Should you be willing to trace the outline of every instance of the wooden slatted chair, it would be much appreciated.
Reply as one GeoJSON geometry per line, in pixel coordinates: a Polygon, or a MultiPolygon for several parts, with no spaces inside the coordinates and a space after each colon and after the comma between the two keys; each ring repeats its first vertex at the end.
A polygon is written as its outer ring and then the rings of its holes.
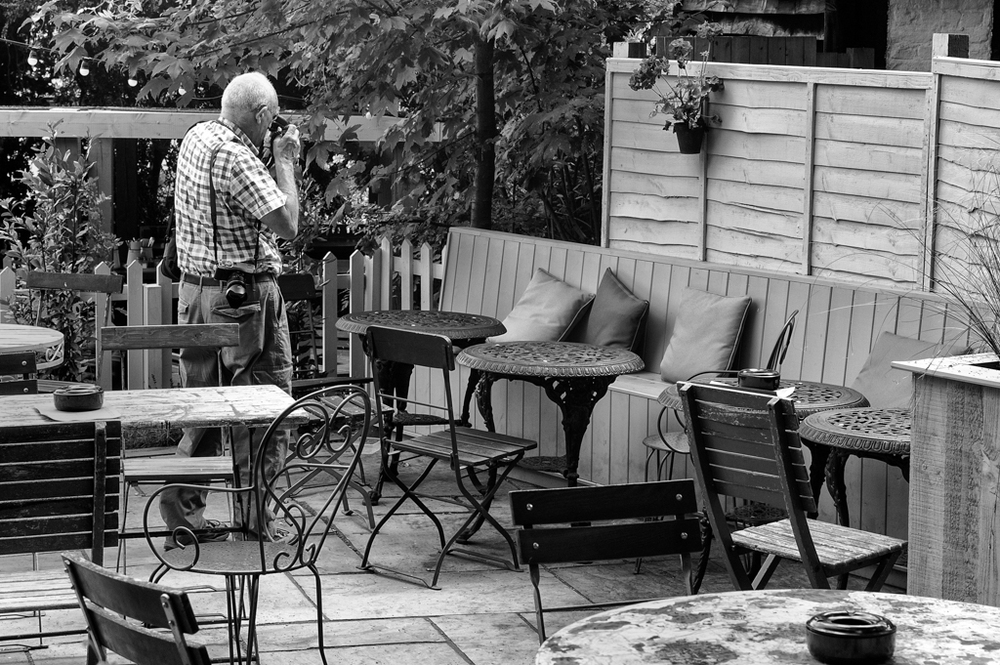
{"type": "Polygon", "coordinates": [[[86,621],[88,638],[87,665],[108,662],[108,650],[138,665],[209,665],[212,661],[205,646],[187,642],[187,636],[197,633],[199,626],[187,593],[159,585],[140,581],[112,572],[92,563],[79,554],[67,553],[62,556],[65,569],[86,621]]]}
{"type": "MultiPolygon", "coordinates": [[[[38,302],[35,312],[35,325],[43,325],[46,311],[45,302],[50,293],[58,291],[69,291],[94,300],[95,306],[94,326],[96,339],[95,364],[100,362],[102,355],[100,336],[96,332],[101,326],[107,326],[111,323],[113,310],[111,297],[123,291],[124,277],[114,274],[54,273],[39,271],[29,271],[24,279],[27,289],[38,291],[38,302]]],[[[40,379],[38,391],[48,393],[57,389],[79,384],[71,382],[48,379],[40,379]]],[[[95,368],[95,375],[100,373],[100,368],[95,368]]]]}
{"type": "Polygon", "coordinates": [[[0,354],[0,395],[33,394],[38,392],[37,368],[35,354],[31,352],[12,353],[0,354]],[[9,377],[8,381],[2,377],[9,377]]]}
{"type": "Polygon", "coordinates": [[[316,289],[314,276],[310,274],[296,273],[280,275],[277,281],[284,301],[290,310],[296,307],[299,311],[298,324],[289,331],[293,349],[293,362],[292,395],[296,399],[316,390],[329,386],[355,382],[352,378],[336,376],[336,357],[326,359],[327,366],[333,368],[332,375],[330,371],[321,371],[319,359],[319,337],[313,313],[313,304],[322,294],[316,289]]]}
{"type": "MultiPolygon", "coordinates": [[[[104,548],[117,546],[121,433],[120,422],[59,423],[30,427],[0,427],[0,555],[31,554],[69,550],[87,550],[92,561],[103,563],[104,548]]],[[[77,600],[62,570],[47,571],[29,571],[0,574],[0,614],[38,613],[38,630],[34,632],[6,632],[0,636],[1,641],[21,641],[78,633],[82,630],[56,629],[43,632],[42,612],[76,607],[77,600]]]]}
{"type": "Polygon", "coordinates": [[[694,514],[698,509],[694,480],[689,479],[620,485],[511,491],[509,497],[514,524],[521,527],[516,534],[520,560],[529,566],[540,643],[545,640],[544,614],[559,611],[603,608],[634,603],[637,599],[544,608],[540,591],[540,564],[592,561],[679,554],[687,595],[695,593],[692,587],[691,553],[702,548],[699,520],[694,514]]]}
{"type": "Polygon", "coordinates": [[[782,558],[802,562],[813,588],[830,588],[828,578],[871,566],[876,566],[865,590],[878,591],[906,546],[905,541],[869,532],[807,518],[807,513],[817,511],[798,433],[798,421],[791,400],[754,392],[682,381],[679,388],[688,427],[688,435],[697,478],[703,492],[711,525],[724,550],[726,567],[735,588],[745,590],[764,588],[782,558]],[[721,495],[786,509],[789,518],[734,531],[725,517],[721,495]],[[752,581],[740,558],[741,550],[759,553],[767,557],[752,581]]]}
{"type": "MultiPolygon", "coordinates": [[[[525,452],[538,446],[534,441],[466,427],[457,426],[450,378],[455,366],[455,355],[451,341],[448,337],[371,325],[366,332],[366,346],[373,366],[380,362],[404,363],[429,369],[440,378],[445,400],[443,404],[408,398],[409,404],[421,407],[444,418],[447,428],[395,442],[384,426],[380,426],[382,470],[402,491],[402,495],[372,530],[363,556],[362,567],[374,571],[383,571],[419,582],[436,589],[444,558],[449,554],[464,555],[518,570],[514,540],[489,512],[495,493],[525,452]],[[430,584],[419,577],[371,563],[369,559],[374,541],[389,520],[408,499],[433,521],[438,533],[441,547],[430,584]],[[441,522],[416,491],[437,463],[448,462],[463,500],[454,502],[472,510],[463,523],[448,540],[441,522]],[[469,549],[456,547],[456,543],[466,543],[478,530],[487,521],[506,541],[510,550],[510,560],[469,549]],[[428,459],[428,463],[415,480],[407,484],[401,478],[389,459],[396,452],[428,459]],[[486,483],[480,481],[477,472],[486,472],[486,483]],[[472,483],[478,497],[468,488],[467,483],[472,483]]],[[[377,372],[373,371],[377,409],[381,420],[385,401],[396,399],[396,395],[387,393],[377,372]]]]}
{"type": "MultiPolygon", "coordinates": [[[[125,456],[122,462],[122,478],[127,486],[122,498],[124,516],[128,506],[128,490],[145,484],[222,482],[231,486],[237,483],[238,473],[232,454],[210,457],[184,457],[173,454],[174,447],[164,450],[145,451],[143,455],[125,456]]],[[[100,334],[103,352],[108,354],[138,350],[189,348],[219,349],[239,345],[239,323],[225,323],[221,324],[124,326],[102,328],[100,334]]],[[[123,520],[121,537],[127,539],[144,537],[141,529],[127,530],[123,520]]],[[[134,387],[126,381],[125,388],[145,389],[145,382],[134,387]]]]}

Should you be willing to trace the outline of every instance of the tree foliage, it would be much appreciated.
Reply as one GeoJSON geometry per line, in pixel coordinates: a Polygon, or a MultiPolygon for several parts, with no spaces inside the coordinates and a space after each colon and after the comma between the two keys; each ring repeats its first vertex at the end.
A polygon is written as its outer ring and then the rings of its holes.
{"type": "Polygon", "coordinates": [[[336,144],[321,141],[326,120],[366,116],[391,119],[377,144],[382,157],[377,167],[342,168],[329,181],[325,194],[347,200],[352,184],[391,186],[400,208],[433,211],[437,222],[456,223],[466,220],[488,227],[498,206],[516,218],[544,218],[550,235],[592,242],[598,236],[603,128],[604,59],[610,55],[610,42],[625,33],[643,9],[633,0],[491,0],[342,0],[314,3],[301,0],[131,1],[106,0],[91,8],[68,7],[65,0],[49,0],[34,14],[33,22],[51,26],[59,67],[75,70],[82,58],[97,58],[109,70],[141,81],[140,95],[183,105],[214,98],[233,75],[251,69],[261,70],[302,97],[306,134],[312,138],[309,158],[323,167],[336,154],[346,154],[357,137],[354,126],[336,144]]]}

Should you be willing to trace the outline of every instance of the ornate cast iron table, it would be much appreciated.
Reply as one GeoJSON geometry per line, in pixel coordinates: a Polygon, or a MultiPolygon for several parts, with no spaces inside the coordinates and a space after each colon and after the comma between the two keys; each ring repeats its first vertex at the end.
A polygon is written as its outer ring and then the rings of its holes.
{"type": "Polygon", "coordinates": [[[850,455],[877,459],[900,469],[905,479],[909,482],[909,468],[911,413],[909,409],[856,408],[828,411],[812,414],[801,421],[799,431],[802,438],[826,446],[830,452],[826,468],[826,483],[835,504],[839,520],[842,525],[850,525],[849,512],[844,482],[844,468],[850,455]]]}
{"type": "Polygon", "coordinates": [[[476,389],[477,403],[487,429],[495,430],[490,389],[498,379],[523,380],[543,388],[546,394],[561,410],[566,443],[566,467],[563,472],[570,486],[576,484],[582,439],[589,424],[594,405],[605,395],[609,386],[617,376],[643,369],[644,363],[638,355],[623,349],[578,343],[547,341],[532,341],[474,345],[465,349],[457,356],[457,362],[480,372],[480,377],[476,389]]]}
{"type": "Polygon", "coordinates": [[[5,353],[33,351],[36,357],[36,366],[39,371],[57,367],[62,364],[64,355],[64,337],[62,333],[52,329],[36,326],[7,323],[0,323],[0,353],[5,353]]]}
{"type": "MultiPolygon", "coordinates": [[[[781,379],[778,390],[794,388],[790,396],[800,421],[814,414],[830,410],[864,407],[868,406],[868,399],[859,392],[848,387],[808,381],[781,379]]],[[[804,434],[800,428],[800,435],[811,454],[810,473],[810,483],[814,497],[818,498],[826,476],[825,471],[831,450],[820,441],[815,441],[804,434]]],[[[682,407],[676,385],[671,385],[666,387],[657,400],[663,406],[680,411],[682,407]]],[[[711,381],[736,386],[737,379],[712,379],[711,381]]]]}
{"type": "Polygon", "coordinates": [[[896,625],[895,654],[889,662],[910,664],[995,662],[1000,651],[1000,608],[900,594],[805,589],[713,593],[663,599],[623,607],[593,615],[564,627],[541,645],[535,659],[536,665],[571,665],[675,663],[728,663],[744,665],[803,664],[819,662],[807,651],[805,623],[811,616],[831,610],[856,610],[884,616],[896,625]]]}

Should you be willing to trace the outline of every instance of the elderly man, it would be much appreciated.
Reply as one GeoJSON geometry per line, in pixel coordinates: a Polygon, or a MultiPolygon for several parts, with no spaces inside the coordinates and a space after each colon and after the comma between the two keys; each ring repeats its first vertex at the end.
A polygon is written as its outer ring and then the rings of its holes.
{"type": "MultiPolygon", "coordinates": [[[[248,73],[235,77],[223,91],[221,118],[192,126],[181,144],[176,175],[175,217],[178,264],[182,272],[179,287],[178,322],[184,324],[238,322],[241,345],[222,349],[220,364],[213,350],[181,349],[180,372],[184,387],[273,384],[289,391],[291,378],[291,352],[285,308],[276,280],[282,269],[276,238],[291,239],[297,235],[299,207],[295,171],[300,149],[298,128],[291,124],[282,136],[274,138],[269,130],[280,109],[274,85],[261,73],[248,73]],[[273,139],[274,168],[269,171],[259,156],[273,139]]],[[[204,518],[206,492],[193,490],[171,490],[161,495],[160,510],[168,528],[187,527],[204,543],[228,538],[224,524],[204,518]]],[[[222,433],[219,428],[186,430],[177,454],[189,456],[210,456],[222,453],[222,433]]],[[[242,485],[248,484],[250,451],[258,445],[264,430],[234,430],[233,453],[239,465],[242,485]]],[[[243,505],[241,517],[255,536],[266,539],[276,537],[272,529],[258,526],[254,512],[243,505]]],[[[285,441],[265,451],[265,470],[282,458],[285,441]]],[[[177,545],[168,538],[168,547],[177,545]]]]}

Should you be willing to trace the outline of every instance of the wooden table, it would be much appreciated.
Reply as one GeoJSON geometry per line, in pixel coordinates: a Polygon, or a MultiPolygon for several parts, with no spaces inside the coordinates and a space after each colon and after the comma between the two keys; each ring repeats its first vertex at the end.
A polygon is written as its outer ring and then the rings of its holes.
{"type": "Polygon", "coordinates": [[[499,379],[524,380],[543,388],[547,396],[561,409],[566,442],[566,466],[563,472],[570,486],[576,485],[581,444],[595,405],[606,393],[609,385],[620,375],[641,370],[645,365],[639,356],[625,349],[577,343],[548,341],[532,341],[474,345],[464,350],[456,358],[457,362],[480,372],[479,382],[476,388],[477,404],[488,430],[495,430],[491,398],[492,384],[499,379]]]}
{"type": "Polygon", "coordinates": [[[825,411],[810,415],[800,422],[799,434],[805,440],[821,444],[829,449],[826,471],[826,484],[835,504],[840,524],[850,526],[849,510],[844,483],[844,469],[849,455],[876,459],[899,468],[905,479],[909,481],[911,413],[909,409],[856,408],[825,411]]]}
{"type": "Polygon", "coordinates": [[[955,663],[996,663],[1000,652],[1000,608],[898,594],[802,589],[718,593],[665,599],[610,610],[570,624],[547,639],[536,654],[536,665],[648,665],[652,663],[729,663],[743,665],[806,665],[817,662],[807,650],[805,624],[810,617],[825,611],[852,609],[885,616],[897,626],[895,654],[892,663],[912,665],[955,663]]]}
{"type": "Polygon", "coordinates": [[[61,332],[44,327],[6,323],[0,323],[0,353],[8,353],[28,351],[35,352],[37,370],[44,370],[54,368],[62,364],[64,356],[64,337],[61,332]]]}
{"type": "MultiPolygon", "coordinates": [[[[78,420],[112,419],[122,421],[123,438],[127,440],[129,433],[139,430],[166,430],[172,427],[224,427],[238,425],[250,427],[266,427],[286,408],[293,403],[292,397],[275,385],[191,388],[174,388],[116,391],[105,391],[104,410],[74,414],[78,420]],[[116,413],[112,416],[103,415],[109,408],[116,413]]],[[[40,425],[54,422],[39,411],[38,406],[49,407],[54,397],[50,394],[8,396],[3,398],[3,424],[10,427],[40,425]]]]}
{"type": "MultiPolygon", "coordinates": [[[[794,389],[790,396],[799,417],[803,419],[813,414],[829,410],[865,407],[869,404],[867,398],[859,392],[848,387],[809,381],[780,379],[779,389],[794,389]]],[[[810,471],[810,483],[814,497],[818,498],[826,476],[826,468],[830,450],[826,445],[803,437],[803,442],[811,452],[810,471]]],[[[676,384],[665,387],[656,401],[665,407],[680,411],[682,407],[676,384]]],[[[722,378],[710,380],[725,385],[736,386],[738,380],[722,378]]]]}

